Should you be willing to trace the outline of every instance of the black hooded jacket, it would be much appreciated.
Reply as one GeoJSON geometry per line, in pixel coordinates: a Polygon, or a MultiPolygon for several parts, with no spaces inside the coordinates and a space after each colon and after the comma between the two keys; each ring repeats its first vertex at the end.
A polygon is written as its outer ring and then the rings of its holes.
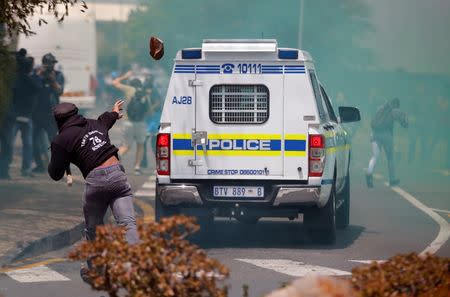
{"type": "Polygon", "coordinates": [[[97,167],[113,156],[117,156],[118,149],[110,143],[108,132],[118,118],[117,112],[104,112],[97,120],[87,119],[80,115],[76,114],[64,119],[57,121],[59,133],[53,140],[51,144],[51,160],[48,167],[48,173],[52,179],[57,180],[62,178],[67,167],[72,163],[76,165],[81,171],[85,179],[91,170],[97,167]]]}

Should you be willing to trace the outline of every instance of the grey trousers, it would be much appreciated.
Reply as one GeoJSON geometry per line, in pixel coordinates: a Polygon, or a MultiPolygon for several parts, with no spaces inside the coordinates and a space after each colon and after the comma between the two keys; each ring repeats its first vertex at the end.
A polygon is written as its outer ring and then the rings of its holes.
{"type": "Polygon", "coordinates": [[[96,227],[103,224],[103,219],[109,206],[111,209],[117,224],[126,228],[126,239],[129,244],[137,243],[139,239],[136,226],[135,214],[133,205],[132,192],[122,165],[118,164],[107,167],[94,169],[86,176],[85,190],[83,197],[83,212],[85,220],[85,231],[87,240],[95,240],[96,227]]]}
{"type": "Polygon", "coordinates": [[[371,175],[373,172],[378,159],[380,154],[380,150],[384,148],[388,165],[389,178],[390,182],[396,181],[396,176],[394,160],[394,155],[393,138],[392,134],[386,133],[384,134],[378,134],[372,136],[372,156],[369,162],[367,173],[371,175]]]}

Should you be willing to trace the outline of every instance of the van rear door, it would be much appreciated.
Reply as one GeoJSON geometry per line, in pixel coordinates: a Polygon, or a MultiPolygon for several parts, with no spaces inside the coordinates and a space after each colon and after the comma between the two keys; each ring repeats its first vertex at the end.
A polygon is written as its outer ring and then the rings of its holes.
{"type": "Polygon", "coordinates": [[[283,178],[283,65],[272,65],[229,63],[213,65],[197,65],[196,71],[195,102],[195,131],[193,137],[197,139],[195,149],[195,175],[199,178],[210,178],[225,179],[238,177],[248,179],[270,179],[283,178]]]}

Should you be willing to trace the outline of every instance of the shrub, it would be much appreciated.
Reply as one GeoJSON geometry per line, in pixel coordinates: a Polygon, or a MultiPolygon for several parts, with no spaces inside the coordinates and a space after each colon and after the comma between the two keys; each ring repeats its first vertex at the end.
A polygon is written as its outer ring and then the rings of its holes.
{"type": "Polygon", "coordinates": [[[204,251],[187,241],[186,237],[196,232],[200,228],[195,223],[195,219],[184,216],[177,216],[169,218],[162,219],[160,223],[151,222],[147,223],[138,222],[138,229],[141,241],[134,245],[128,245],[124,236],[125,231],[122,227],[104,226],[98,227],[96,241],[84,241],[69,254],[69,258],[73,260],[80,260],[91,259],[92,265],[89,275],[92,281],[91,285],[94,290],[105,291],[112,297],[117,296],[123,292],[130,297],[141,297],[146,296],[165,297],[169,296],[186,297],[206,296],[221,297],[227,296],[227,288],[218,284],[219,280],[228,277],[230,270],[217,261],[208,257],[204,251]]]}
{"type": "Polygon", "coordinates": [[[450,258],[444,258],[431,255],[421,256],[414,253],[395,256],[383,263],[379,263],[375,262],[369,265],[363,265],[352,270],[352,282],[354,286],[359,292],[361,297],[390,296],[418,296],[423,297],[427,296],[440,297],[448,297],[450,290],[450,258]]]}

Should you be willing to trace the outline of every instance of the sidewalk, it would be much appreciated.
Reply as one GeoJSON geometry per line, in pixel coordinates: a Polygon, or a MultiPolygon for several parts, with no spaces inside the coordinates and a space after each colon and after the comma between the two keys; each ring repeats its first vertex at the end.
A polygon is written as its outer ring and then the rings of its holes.
{"type": "Polygon", "coordinates": [[[29,243],[50,235],[55,235],[65,230],[73,229],[82,222],[81,209],[81,194],[83,190],[83,184],[79,181],[75,181],[72,187],[68,187],[64,181],[56,182],[52,181],[46,173],[36,174],[34,178],[25,178],[20,176],[20,159],[15,156],[10,172],[12,180],[0,180],[0,266],[22,251],[29,243]]]}
{"type": "MultiPolygon", "coordinates": [[[[0,267],[14,260],[34,255],[56,249],[79,240],[81,236],[83,218],[81,204],[82,195],[84,188],[84,180],[77,167],[71,166],[75,181],[71,187],[66,186],[65,178],[58,182],[51,180],[48,176],[47,172],[38,174],[31,178],[25,178],[20,175],[21,157],[20,141],[15,145],[13,161],[10,170],[11,180],[0,180],[0,267]]],[[[127,172],[133,192],[137,191],[146,180],[153,174],[153,170],[145,169],[142,176],[132,176],[133,168],[132,163],[134,156],[134,148],[121,160],[127,172]]],[[[135,206],[138,216],[142,215],[142,208],[137,200],[135,206]]],[[[112,141],[118,144],[118,131],[113,131],[112,141]]]]}

